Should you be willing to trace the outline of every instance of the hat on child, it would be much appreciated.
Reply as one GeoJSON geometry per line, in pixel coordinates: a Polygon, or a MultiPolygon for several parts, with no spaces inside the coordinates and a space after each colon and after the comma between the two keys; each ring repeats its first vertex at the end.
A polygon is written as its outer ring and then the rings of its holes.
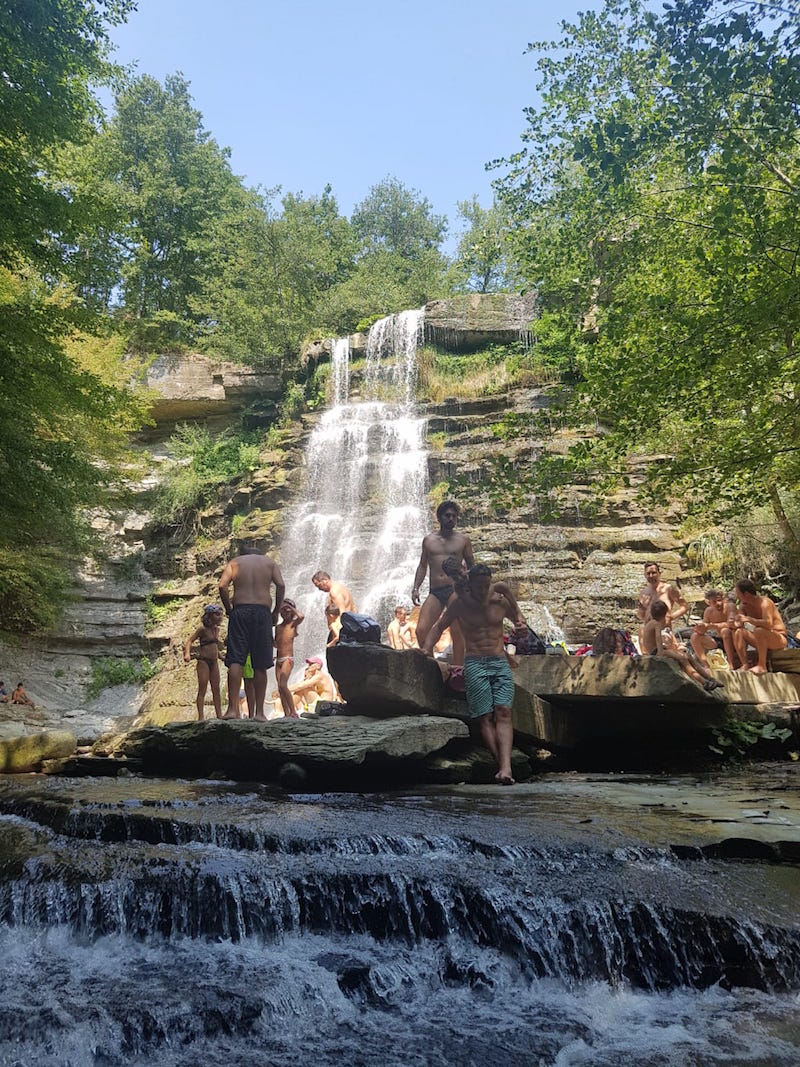
{"type": "Polygon", "coordinates": [[[308,658],[304,661],[308,664],[313,664],[317,665],[321,668],[323,666],[323,662],[321,658],[317,657],[312,657],[308,658]]]}

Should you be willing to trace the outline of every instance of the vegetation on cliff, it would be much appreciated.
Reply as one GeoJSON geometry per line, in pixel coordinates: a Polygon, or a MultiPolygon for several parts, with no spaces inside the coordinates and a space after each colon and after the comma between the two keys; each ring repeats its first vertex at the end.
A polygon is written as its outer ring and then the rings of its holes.
{"type": "MultiPolygon", "coordinates": [[[[542,105],[528,110],[523,150],[507,159],[508,173],[497,182],[499,198],[515,221],[512,238],[525,278],[540,291],[543,332],[579,380],[567,413],[573,422],[604,425],[606,433],[578,440],[565,458],[528,468],[528,490],[553,495],[577,476],[601,486],[626,479],[625,457],[634,451],[658,455],[647,482],[653,498],[680,497],[689,512],[705,520],[742,523],[756,504],[770,503],[797,578],[800,573],[797,509],[800,483],[800,118],[800,4],[795,0],[780,5],[709,0],[677,0],[657,15],[637,0],[607,0],[601,11],[581,14],[557,42],[530,45],[538,57],[542,105]]],[[[511,429],[530,432],[530,419],[511,429]]]]}

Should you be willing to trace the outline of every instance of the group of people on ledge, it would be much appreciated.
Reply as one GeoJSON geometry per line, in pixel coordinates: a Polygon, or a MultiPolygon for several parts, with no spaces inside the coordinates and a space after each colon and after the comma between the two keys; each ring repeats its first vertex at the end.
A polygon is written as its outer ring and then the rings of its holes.
{"type": "Polygon", "coordinates": [[[27,706],[34,707],[34,702],[27,694],[23,686],[23,682],[19,681],[16,686],[9,695],[2,680],[0,680],[0,703],[8,703],[27,706]]]}
{"type": "MultiPolygon", "coordinates": [[[[410,598],[419,615],[413,622],[405,605],[398,605],[386,635],[391,648],[434,656],[443,639],[451,646],[451,670],[462,671],[468,715],[476,720],[481,738],[497,763],[497,783],[511,784],[513,657],[508,656],[504,641],[531,632],[509,585],[494,581],[489,567],[475,563],[472,541],[456,528],[460,508],[451,500],[437,507],[438,528],[424,537],[410,598]],[[426,577],[430,586],[428,596],[420,603],[420,590],[426,577]],[[514,627],[510,635],[504,633],[505,619],[514,627]]],[[[189,663],[193,643],[199,643],[197,713],[202,720],[206,689],[210,685],[217,717],[240,718],[245,707],[250,718],[264,720],[268,670],[274,663],[277,688],[272,695],[288,719],[324,700],[336,700],[336,688],[319,657],[307,658],[303,680],[290,686],[289,679],[294,666],[294,642],[303,617],[293,600],[286,597],[284,579],[276,562],[255,548],[246,548],[226,565],[218,582],[221,605],[208,605],[199,628],[185,642],[184,657],[189,663]],[[222,714],[219,662],[223,616],[228,615],[225,662],[228,669],[228,708],[222,714]]],[[[675,636],[672,625],[690,610],[677,586],[663,580],[658,563],[645,564],[646,584],[639,597],[637,611],[640,624],[638,651],[627,632],[604,628],[595,640],[591,653],[617,652],[667,657],[708,690],[720,685],[711,672],[706,655],[713,649],[721,648],[734,668],[760,673],[766,669],[767,651],[787,647],[787,630],[771,598],[759,596],[749,579],[736,584],[737,605],[716,591],[708,592],[703,620],[692,628],[689,649],[675,636]],[[748,650],[755,651],[756,663],[749,664],[748,650]]],[[[328,648],[340,641],[344,612],[358,612],[351,590],[321,569],[311,578],[315,587],[326,594],[324,610],[328,629],[328,648]]]]}

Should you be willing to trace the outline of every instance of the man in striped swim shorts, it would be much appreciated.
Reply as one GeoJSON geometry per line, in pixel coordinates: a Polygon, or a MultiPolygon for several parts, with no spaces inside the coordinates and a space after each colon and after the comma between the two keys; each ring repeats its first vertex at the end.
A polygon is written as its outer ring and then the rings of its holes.
{"type": "Polygon", "coordinates": [[[468,571],[468,587],[450,602],[438,621],[427,634],[422,649],[429,657],[442,632],[455,619],[459,621],[465,641],[466,654],[464,664],[467,704],[470,715],[478,721],[483,742],[495,758],[498,768],[495,778],[499,784],[510,785],[514,782],[511,770],[511,755],[513,732],[511,716],[514,688],[510,667],[503,647],[503,618],[509,618],[519,630],[527,625],[513,596],[504,584],[502,593],[491,580],[491,571],[485,564],[476,564],[468,571]]]}

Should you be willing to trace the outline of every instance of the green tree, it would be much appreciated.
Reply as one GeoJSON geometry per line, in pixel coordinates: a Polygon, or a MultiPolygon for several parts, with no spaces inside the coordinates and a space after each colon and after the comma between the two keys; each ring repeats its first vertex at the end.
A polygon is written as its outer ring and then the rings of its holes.
{"type": "Polygon", "coordinates": [[[484,293],[512,290],[517,287],[518,281],[513,267],[509,260],[511,248],[507,221],[496,201],[488,209],[481,206],[477,195],[473,195],[472,199],[458,202],[458,214],[467,226],[460,238],[451,271],[454,288],[458,291],[470,291],[484,293]]]}
{"type": "Polygon", "coordinates": [[[737,5],[721,0],[678,0],[659,17],[634,0],[609,0],[600,12],[583,14],[556,44],[531,46],[540,53],[542,106],[529,110],[524,149],[509,160],[509,174],[497,184],[499,195],[514,220],[517,252],[529,283],[537,285],[547,314],[562,323],[583,382],[572,403],[572,417],[600,418],[609,432],[572,450],[570,463],[542,464],[542,476],[552,487],[578,470],[602,486],[601,474],[624,477],[624,456],[639,449],[664,456],[651,470],[647,485],[654,497],[680,496],[689,512],[726,518],[768,498],[798,560],[800,545],[784,508],[800,486],[798,337],[800,333],[800,138],[797,0],[790,0],[780,9],[764,4],[737,5]]]}
{"type": "Polygon", "coordinates": [[[107,28],[122,21],[135,4],[132,0],[0,0],[0,154],[0,264],[14,267],[22,256],[48,262],[52,247],[47,236],[70,230],[73,209],[68,191],[51,182],[49,159],[50,150],[64,142],[84,139],[92,134],[98,107],[90,89],[91,82],[108,78],[111,69],[106,61],[107,28]]]}
{"type": "Polygon", "coordinates": [[[382,248],[408,261],[418,260],[427,251],[438,248],[447,231],[446,217],[433,214],[431,203],[416,190],[409,189],[391,175],[371,187],[366,198],[356,206],[351,219],[354,231],[367,252],[382,248]]]}

